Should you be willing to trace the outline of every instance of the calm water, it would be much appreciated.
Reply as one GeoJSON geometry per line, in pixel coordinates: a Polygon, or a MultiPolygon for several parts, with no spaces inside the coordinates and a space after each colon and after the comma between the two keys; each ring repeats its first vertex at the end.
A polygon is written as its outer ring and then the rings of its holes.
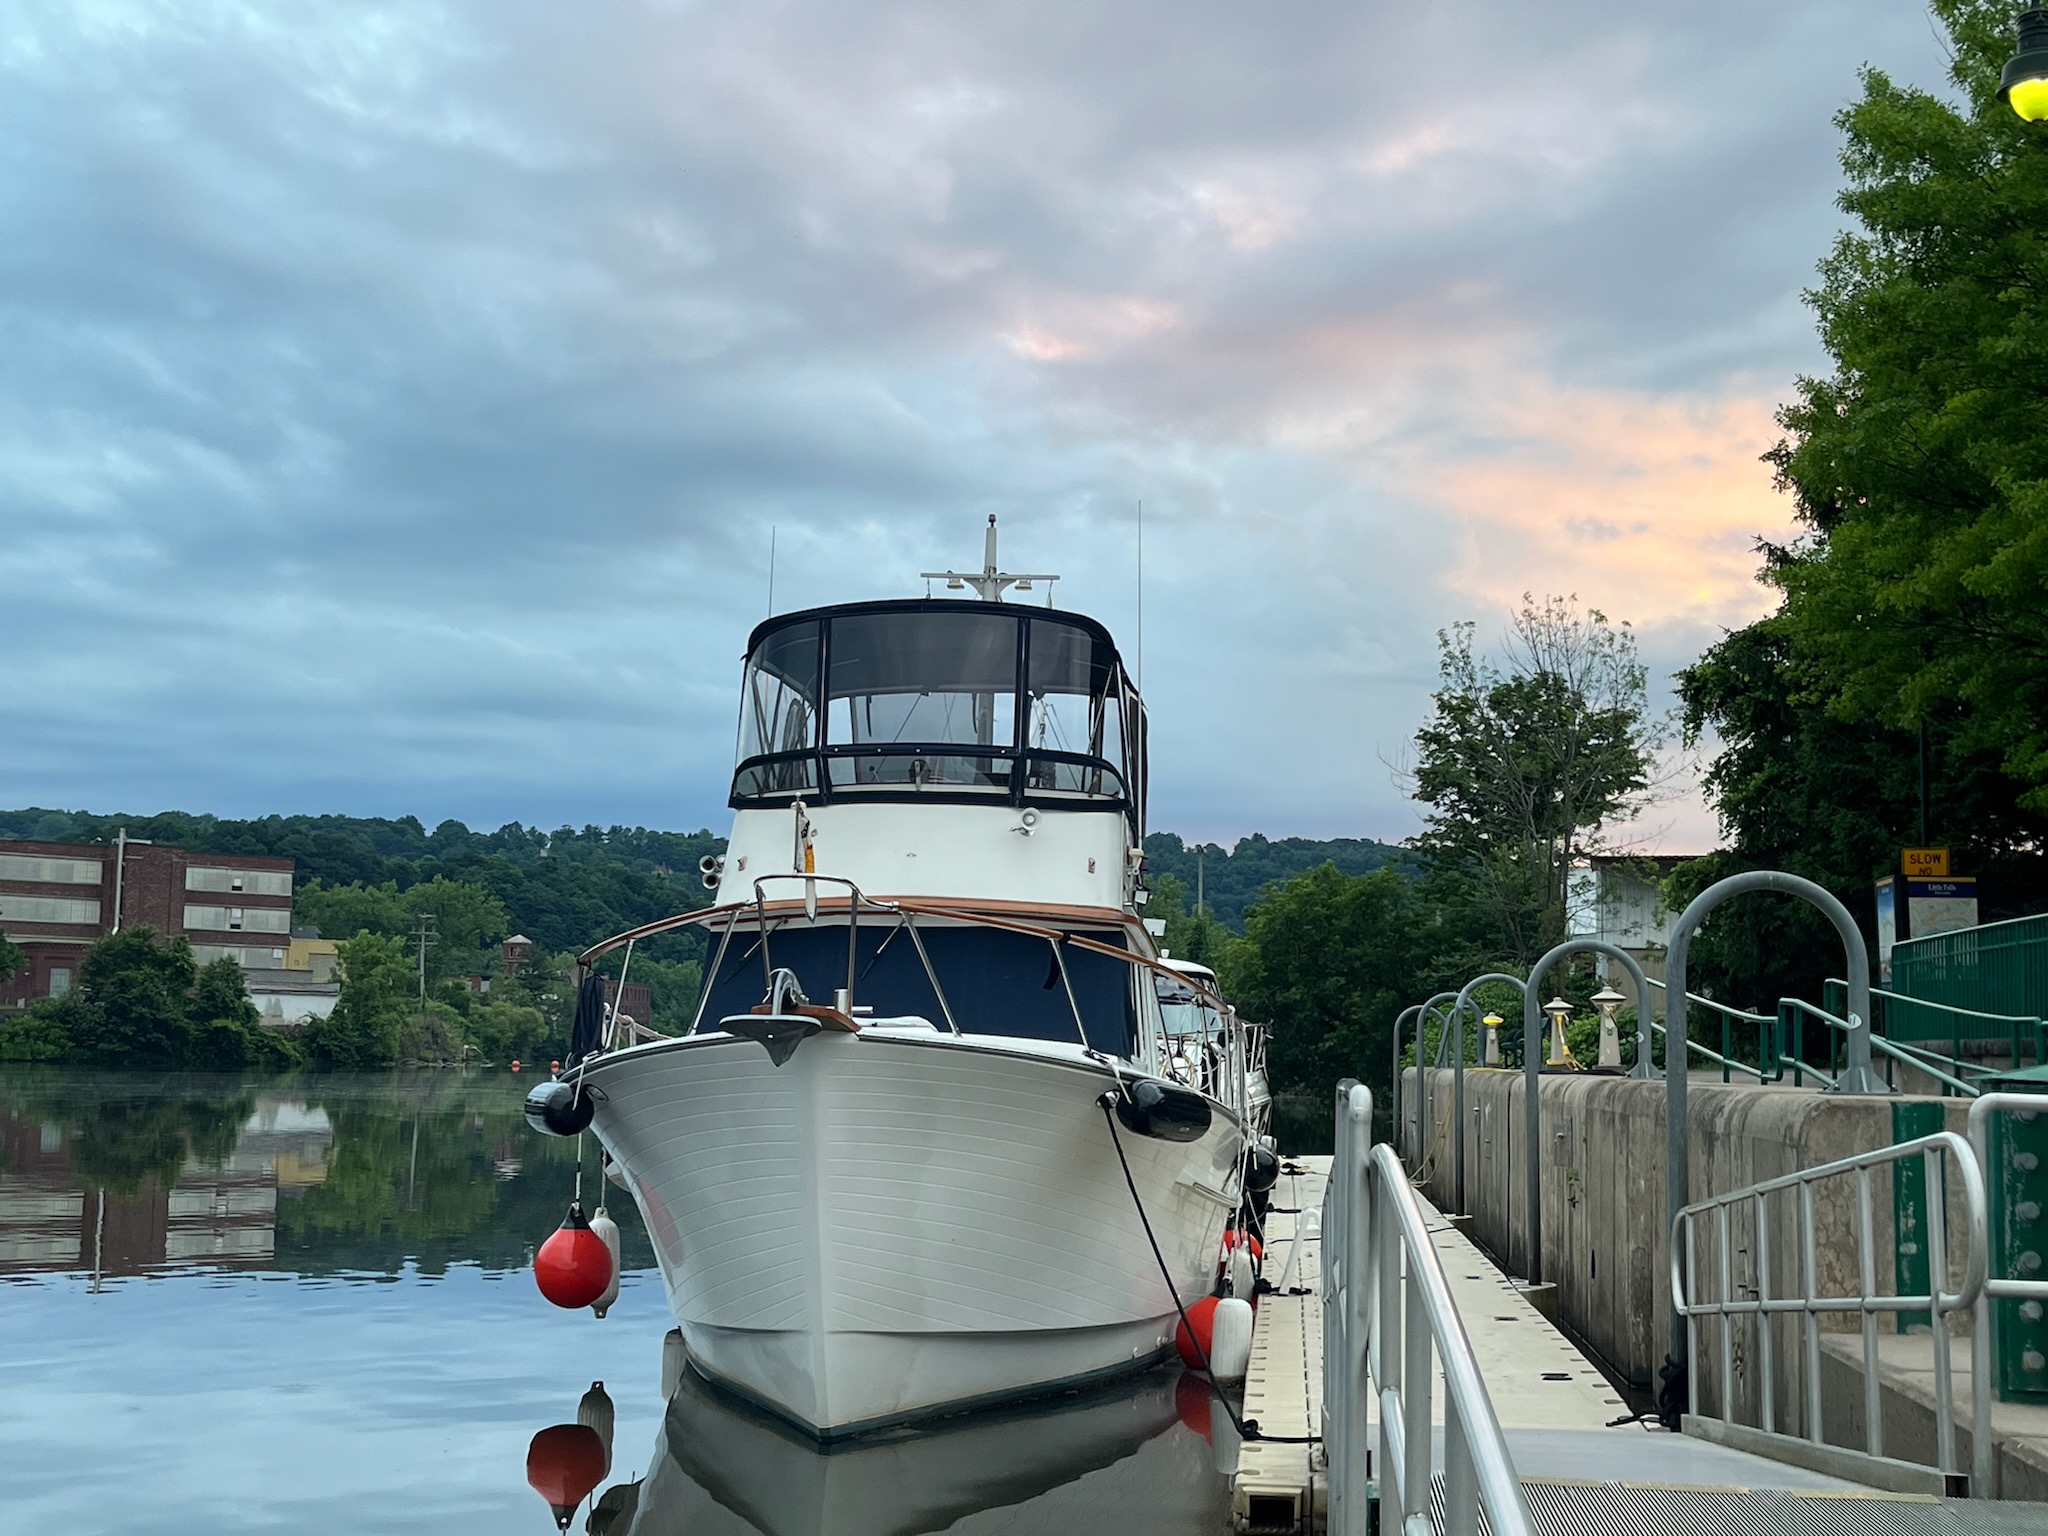
{"type": "Polygon", "coordinates": [[[1209,1442],[1207,1400],[1176,1372],[1154,1372],[1051,1407],[972,1417],[823,1456],[688,1376],[663,1400],[663,1337],[672,1324],[637,1212],[586,1164],[585,1197],[611,1193],[627,1250],[621,1296],[606,1320],[550,1308],[531,1282],[531,1252],[560,1222],[576,1177],[576,1146],[530,1133],[518,1112],[527,1077],[417,1073],[259,1081],[0,1070],[0,1530],[123,1532],[341,1531],[549,1533],[557,1518],[528,1481],[529,1454],[587,1482],[603,1461],[571,1426],[591,1382],[602,1380],[614,1421],[607,1472],[570,1516],[571,1530],[644,1536],[714,1533],[1223,1532],[1229,1499],[1209,1442]]]}

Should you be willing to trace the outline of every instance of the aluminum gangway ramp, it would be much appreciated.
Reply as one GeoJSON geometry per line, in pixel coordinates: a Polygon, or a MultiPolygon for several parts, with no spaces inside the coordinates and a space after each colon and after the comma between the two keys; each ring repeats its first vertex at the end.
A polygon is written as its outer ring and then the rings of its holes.
{"type": "MultiPolygon", "coordinates": [[[[1318,1416],[1324,1443],[1299,1462],[1323,1480],[1299,1505],[1304,1519],[1288,1526],[1282,1501],[1237,1501],[1238,1531],[1325,1530],[1333,1536],[1600,1536],[1664,1532],[1698,1536],[1989,1536],[2048,1531],[2048,1506],[1902,1492],[1829,1469],[1793,1462],[1632,1419],[1600,1373],[1452,1224],[1417,1194],[1392,1147],[1371,1145],[1371,1097],[1361,1084],[1339,1089],[1337,1141],[1320,1218],[1296,1240],[1319,1249],[1311,1268],[1324,1357],[1318,1416]]],[[[1280,1458],[1254,1443],[1240,1464],[1277,1490],[1280,1458]]],[[[1286,1372],[1247,1384],[1271,1394],[1286,1372]]]]}

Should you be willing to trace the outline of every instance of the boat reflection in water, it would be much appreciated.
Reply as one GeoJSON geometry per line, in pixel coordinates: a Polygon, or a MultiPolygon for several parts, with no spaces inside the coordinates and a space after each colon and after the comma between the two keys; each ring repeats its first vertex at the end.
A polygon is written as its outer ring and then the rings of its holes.
{"type": "MultiPolygon", "coordinates": [[[[649,1474],[641,1483],[610,1488],[597,1500],[585,1528],[596,1536],[911,1536],[924,1532],[1087,1533],[1126,1536],[1228,1529],[1228,1491],[1205,1436],[1184,1425],[1177,1409],[1178,1368],[1155,1370],[1048,1402],[977,1412],[841,1442],[829,1449],[689,1371],[670,1401],[649,1474]]],[[[1189,1420],[1207,1426],[1203,1404],[1189,1420]]]]}

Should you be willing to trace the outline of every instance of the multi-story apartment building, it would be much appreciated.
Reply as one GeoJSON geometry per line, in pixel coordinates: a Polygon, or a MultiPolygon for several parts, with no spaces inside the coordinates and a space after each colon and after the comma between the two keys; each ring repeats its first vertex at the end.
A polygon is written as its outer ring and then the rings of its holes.
{"type": "Polygon", "coordinates": [[[0,984],[0,1006],[20,1006],[37,997],[63,995],[77,983],[79,962],[92,941],[117,929],[145,924],[163,936],[188,938],[202,964],[226,954],[250,970],[282,968],[292,944],[293,860],[286,858],[213,854],[123,839],[107,844],[74,845],[20,841],[0,841],[0,931],[27,954],[28,964],[8,983],[0,984]]]}

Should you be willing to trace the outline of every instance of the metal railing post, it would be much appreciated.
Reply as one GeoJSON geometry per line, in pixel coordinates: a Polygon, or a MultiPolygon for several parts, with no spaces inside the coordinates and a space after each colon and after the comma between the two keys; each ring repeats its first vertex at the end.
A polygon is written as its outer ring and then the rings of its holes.
{"type": "MultiPolygon", "coordinates": [[[[1527,1279],[1531,1286],[1542,1282],[1541,1164],[1542,1160],[1540,1076],[1542,1052],[1539,1046],[1542,1018],[1540,1000],[1542,981],[1554,964],[1576,954],[1596,954],[1619,962],[1628,972],[1638,995],[1639,1025],[1650,1013],[1650,985],[1638,961],[1624,950],[1601,940],[1570,939],[1553,947],[1532,967],[1524,991],[1523,1026],[1526,1122],[1527,1279]]],[[[1671,1051],[1667,1039],[1667,1069],[1671,1051]]]]}
{"type": "MultiPolygon", "coordinates": [[[[1411,1016],[1419,1013],[1423,1005],[1415,1004],[1403,1009],[1395,1019],[1392,1032],[1392,1066],[1390,1082],[1390,1113],[1391,1137],[1406,1161],[1417,1162],[1419,1154],[1410,1148],[1406,1121],[1404,1117],[1404,1097],[1402,1091],[1402,1034],[1404,1022],[1411,1016]]],[[[1419,1046],[1421,1029],[1418,1023],[1418,1083],[1420,1079],[1421,1052],[1419,1046]]]]}
{"type": "Polygon", "coordinates": [[[1404,1352],[1402,1410],[1405,1443],[1402,1476],[1402,1512],[1404,1525],[1417,1514],[1427,1514],[1433,1461],[1432,1402],[1435,1372],[1432,1368],[1432,1341],[1423,1286],[1423,1269],[1417,1254],[1407,1253],[1403,1334],[1404,1352]]]}
{"type": "MultiPolygon", "coordinates": [[[[1433,1011],[1455,998],[1455,993],[1445,991],[1434,995],[1420,1006],[1416,1027],[1418,1145],[1410,1162],[1419,1176],[1429,1167],[1431,1160],[1430,1136],[1431,1098],[1428,1073],[1430,1068],[1426,1047],[1427,1025],[1433,1011]]],[[[1439,1039],[1439,1057],[1443,1042],[1441,1033],[1439,1039]]]]}
{"type": "Polygon", "coordinates": [[[1414,1536],[1429,1524],[1434,1452],[1430,1407],[1440,1366],[1444,1383],[1444,1536],[1477,1536],[1482,1517],[1490,1536],[1536,1536],[1525,1497],[1406,1169],[1391,1144],[1370,1144],[1372,1101],[1369,1088],[1347,1081],[1337,1098],[1336,1155],[1325,1199],[1325,1444],[1330,1482],[1329,1529],[1333,1536],[1366,1536],[1367,1419],[1373,1407],[1378,1415],[1379,1536],[1414,1536]]]}
{"type": "MultiPolygon", "coordinates": [[[[1666,959],[1666,1128],[1667,1214],[1673,1217],[1690,1202],[1688,1097],[1687,960],[1691,938],[1709,913],[1727,899],[1746,892],[1767,891],[1799,896],[1821,910],[1831,920],[1844,946],[1847,963],[1850,1021],[1854,1027],[1846,1067],[1834,1084],[1835,1092],[1878,1095],[1889,1091],[1870,1069],[1868,950],[1851,914],[1836,897],[1813,881],[1781,871],[1750,871],[1725,878],[1706,888],[1687,905],[1671,932],[1666,959]]],[[[1669,1318],[1670,1361],[1680,1360],[1684,1347],[1684,1323],[1675,1302],[1669,1318]]]]}
{"type": "Polygon", "coordinates": [[[1473,991],[1482,984],[1497,983],[1510,985],[1526,995],[1528,985],[1521,979],[1506,973],[1493,972],[1480,975],[1467,982],[1457,995],[1452,1014],[1458,1033],[1458,1048],[1454,1068],[1454,1119],[1456,1127],[1454,1161],[1454,1202],[1457,1214],[1467,1213],[1465,1168],[1466,1112],[1465,1081],[1467,1036],[1465,1018],[1473,991]]]}

